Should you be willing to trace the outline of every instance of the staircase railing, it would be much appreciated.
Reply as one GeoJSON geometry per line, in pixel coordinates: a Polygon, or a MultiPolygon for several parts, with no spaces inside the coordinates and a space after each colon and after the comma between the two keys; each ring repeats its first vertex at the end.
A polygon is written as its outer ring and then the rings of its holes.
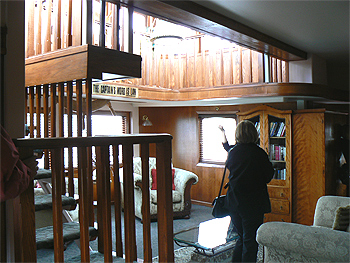
{"type": "MultiPolygon", "coordinates": [[[[160,262],[174,262],[173,241],[172,193],[171,188],[172,183],[171,168],[171,144],[172,136],[167,134],[141,134],[137,135],[127,135],[114,137],[44,138],[16,139],[15,143],[21,153],[30,153],[36,149],[49,149],[52,155],[52,186],[54,245],[54,262],[64,262],[64,251],[62,221],[62,202],[61,197],[65,184],[64,173],[63,148],[78,147],[78,162],[79,210],[81,262],[90,262],[89,237],[88,229],[91,223],[92,204],[89,189],[89,185],[92,179],[87,170],[87,155],[93,146],[96,150],[96,169],[97,199],[98,251],[104,254],[104,262],[113,262],[112,251],[116,252],[117,257],[125,257],[125,262],[131,262],[137,259],[135,224],[134,191],[133,168],[134,145],[140,145],[140,155],[142,159],[142,182],[145,189],[149,188],[149,144],[156,144],[157,170],[157,175],[158,195],[158,253],[160,262]],[[112,245],[110,173],[110,145],[113,149],[114,193],[116,243],[112,245]],[[119,145],[122,145],[123,169],[124,228],[125,251],[123,251],[121,224],[121,202],[122,198],[120,189],[118,153],[119,145]]],[[[23,262],[36,262],[35,217],[33,184],[20,197],[20,205],[15,209],[17,214],[15,225],[15,249],[16,261],[23,262]]],[[[150,213],[149,209],[150,199],[148,191],[143,191],[142,203],[143,219],[144,262],[152,262],[151,244],[150,219],[150,213]]]]}

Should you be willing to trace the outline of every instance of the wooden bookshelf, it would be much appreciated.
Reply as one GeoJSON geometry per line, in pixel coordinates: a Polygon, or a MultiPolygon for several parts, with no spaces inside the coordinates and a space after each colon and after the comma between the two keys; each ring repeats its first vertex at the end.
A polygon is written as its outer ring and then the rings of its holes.
{"type": "Polygon", "coordinates": [[[291,161],[292,157],[291,132],[291,115],[292,111],[288,110],[278,110],[268,106],[263,105],[247,112],[238,113],[239,121],[247,119],[252,121],[255,125],[260,135],[260,146],[268,153],[270,161],[272,162],[275,169],[275,174],[268,186],[272,209],[271,213],[265,215],[265,221],[279,221],[292,222],[292,166],[291,161]]]}

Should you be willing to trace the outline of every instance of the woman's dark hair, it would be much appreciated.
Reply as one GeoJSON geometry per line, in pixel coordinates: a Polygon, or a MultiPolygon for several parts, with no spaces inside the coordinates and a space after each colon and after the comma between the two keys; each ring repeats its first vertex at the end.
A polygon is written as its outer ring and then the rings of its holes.
{"type": "Polygon", "coordinates": [[[243,120],[237,125],[235,134],[237,143],[256,143],[258,140],[259,136],[257,131],[254,125],[251,121],[247,120],[243,120]]]}

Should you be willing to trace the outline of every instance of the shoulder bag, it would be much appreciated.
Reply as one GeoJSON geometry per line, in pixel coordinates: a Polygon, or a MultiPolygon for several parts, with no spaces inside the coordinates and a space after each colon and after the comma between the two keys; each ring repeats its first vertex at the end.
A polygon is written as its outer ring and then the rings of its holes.
{"type": "Polygon", "coordinates": [[[226,170],[227,168],[225,165],[225,167],[221,184],[219,192],[218,197],[215,198],[212,203],[213,208],[212,211],[212,215],[216,218],[220,218],[225,217],[229,215],[229,211],[226,207],[226,195],[221,195],[222,190],[224,182],[226,170]]]}

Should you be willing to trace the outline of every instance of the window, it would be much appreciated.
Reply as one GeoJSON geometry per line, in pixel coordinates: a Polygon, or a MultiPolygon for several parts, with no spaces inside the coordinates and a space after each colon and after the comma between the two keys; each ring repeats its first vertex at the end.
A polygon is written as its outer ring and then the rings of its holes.
{"type": "Polygon", "coordinates": [[[223,139],[222,134],[218,127],[219,125],[223,126],[226,132],[227,139],[230,145],[235,144],[235,131],[237,122],[236,121],[236,116],[233,114],[199,114],[200,134],[200,163],[224,164],[227,158],[227,153],[223,147],[222,144],[223,139]]]}
{"type": "MultiPolygon", "coordinates": [[[[92,136],[99,136],[110,135],[115,136],[123,134],[129,133],[130,128],[130,114],[123,112],[116,112],[116,116],[112,116],[109,111],[95,111],[92,116],[92,136]]],[[[78,121],[77,119],[77,115],[73,113],[72,118],[72,137],[78,137],[77,126],[78,121]]],[[[34,137],[44,137],[44,114],[41,114],[40,136],[36,134],[38,130],[34,129],[34,137]]],[[[77,167],[78,163],[78,156],[77,149],[75,146],[73,149],[73,167],[77,167]]],[[[68,137],[68,117],[66,113],[64,116],[64,137],[68,137]]],[[[65,167],[68,168],[68,150],[66,147],[64,150],[64,159],[65,167]]],[[[38,161],[38,167],[44,168],[44,157],[38,161]]],[[[32,125],[30,115],[28,112],[27,117],[27,122],[28,126],[32,125]]],[[[34,113],[33,124],[36,128],[36,113],[34,113]]],[[[86,130],[87,129],[83,128],[82,135],[83,137],[87,136],[86,130]]],[[[86,127],[86,115],[84,119],[83,127],[86,127]]],[[[119,161],[121,162],[122,155],[120,154],[119,157],[119,161]]],[[[122,151],[121,146],[120,144],[119,151],[121,153],[122,151]]],[[[111,155],[111,164],[113,161],[113,156],[111,155]]],[[[26,136],[27,139],[30,136],[26,136]]],[[[93,150],[93,156],[94,154],[94,148],[93,150]]],[[[112,152],[112,149],[109,150],[112,152]]]]}

